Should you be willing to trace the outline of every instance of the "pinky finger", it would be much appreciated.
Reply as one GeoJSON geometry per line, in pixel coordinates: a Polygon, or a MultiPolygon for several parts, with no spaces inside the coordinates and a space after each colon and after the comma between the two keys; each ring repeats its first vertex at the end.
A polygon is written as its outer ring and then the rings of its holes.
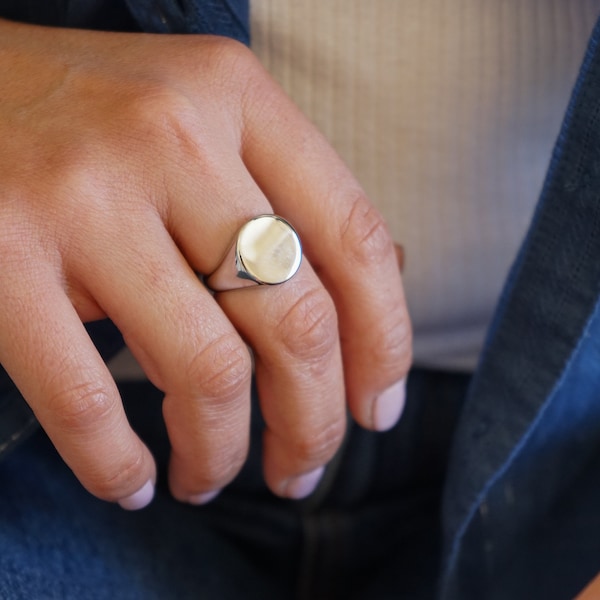
{"type": "Polygon", "coordinates": [[[26,399],[62,457],[88,491],[102,499],[119,502],[126,509],[140,509],[151,501],[156,477],[154,461],[149,451],[129,426],[116,386],[71,303],[59,285],[51,282],[44,286],[38,278],[38,289],[44,289],[44,294],[20,293],[18,287],[4,286],[0,276],[0,290],[13,290],[10,294],[0,291],[0,360],[26,399]],[[17,297],[20,310],[11,310],[17,297]]]}

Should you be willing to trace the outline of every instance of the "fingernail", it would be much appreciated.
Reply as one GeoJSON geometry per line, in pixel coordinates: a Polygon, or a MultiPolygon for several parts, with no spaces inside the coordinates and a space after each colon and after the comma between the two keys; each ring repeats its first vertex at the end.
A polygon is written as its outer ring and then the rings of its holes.
{"type": "Polygon", "coordinates": [[[193,505],[197,506],[207,504],[219,495],[221,491],[220,489],[195,495],[188,498],[188,502],[193,505]]]}
{"type": "Polygon", "coordinates": [[[314,491],[318,484],[324,472],[325,467],[322,466],[314,470],[299,476],[290,480],[286,488],[285,495],[292,499],[301,499],[306,497],[314,491]]]}
{"type": "Polygon", "coordinates": [[[131,495],[118,501],[119,505],[126,510],[138,510],[144,508],[152,501],[154,494],[154,484],[150,479],[138,491],[131,495]]]}
{"type": "Polygon", "coordinates": [[[374,403],[373,412],[373,425],[375,430],[380,431],[386,431],[393,427],[398,421],[402,413],[404,407],[406,396],[406,384],[405,380],[401,380],[386,390],[377,397],[374,403]]]}

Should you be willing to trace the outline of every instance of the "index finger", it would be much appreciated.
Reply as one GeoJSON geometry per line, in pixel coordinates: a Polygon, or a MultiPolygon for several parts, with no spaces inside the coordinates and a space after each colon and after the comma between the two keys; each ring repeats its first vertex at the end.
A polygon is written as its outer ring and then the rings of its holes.
{"type": "Polygon", "coordinates": [[[394,245],[385,222],[340,158],[316,128],[310,123],[275,84],[266,95],[264,89],[248,91],[242,152],[245,164],[278,213],[291,221],[300,233],[306,254],[333,299],[338,313],[348,404],[355,419],[366,428],[385,430],[395,424],[402,410],[404,399],[403,383],[411,361],[411,329],[394,245]]]}

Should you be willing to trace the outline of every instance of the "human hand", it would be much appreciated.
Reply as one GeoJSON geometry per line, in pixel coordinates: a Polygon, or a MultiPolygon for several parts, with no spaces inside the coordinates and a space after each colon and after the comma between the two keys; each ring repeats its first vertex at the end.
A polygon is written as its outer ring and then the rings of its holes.
{"type": "Polygon", "coordinates": [[[173,496],[183,501],[203,504],[233,479],[246,458],[249,430],[251,360],[245,343],[252,347],[264,421],[264,476],[269,487],[279,496],[297,498],[309,494],[344,436],[347,404],[358,424],[381,431],[394,425],[403,405],[402,384],[410,363],[410,328],[393,245],[384,222],[336,154],[243,46],[223,38],[104,33],[43,28],[0,21],[0,219],[0,359],[66,462],[91,494],[136,509],[151,500],[156,467],[149,451],[130,428],[114,383],[81,323],[109,316],[114,321],[151,381],[165,393],[164,416],[172,446],[169,481],[173,496]],[[281,286],[249,288],[210,295],[194,273],[210,274],[219,264],[238,228],[251,217],[272,211],[291,221],[301,236],[306,257],[296,277],[281,286]]]}

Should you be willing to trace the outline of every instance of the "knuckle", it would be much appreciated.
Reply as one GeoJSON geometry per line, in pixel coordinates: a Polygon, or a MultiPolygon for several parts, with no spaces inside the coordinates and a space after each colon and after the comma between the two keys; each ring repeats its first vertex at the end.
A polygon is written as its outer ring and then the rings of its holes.
{"type": "Polygon", "coordinates": [[[213,80],[213,85],[218,85],[224,93],[238,90],[240,83],[245,82],[252,78],[253,72],[260,63],[253,52],[243,43],[228,37],[213,37],[205,40],[199,53],[207,63],[209,69],[214,73],[218,73],[218,77],[213,80]]]}
{"type": "Polygon", "coordinates": [[[117,404],[105,388],[99,387],[96,383],[84,382],[62,391],[49,399],[47,407],[54,421],[60,429],[69,431],[86,433],[98,427],[99,423],[113,417],[117,404]]]}
{"type": "Polygon", "coordinates": [[[321,465],[329,461],[338,450],[344,436],[346,427],[344,419],[339,419],[321,427],[298,432],[290,441],[291,450],[296,459],[303,465],[321,465]]]}
{"type": "Polygon", "coordinates": [[[246,45],[232,38],[219,36],[221,37],[212,37],[210,41],[213,55],[216,59],[227,63],[236,64],[240,61],[247,62],[253,62],[254,54],[250,51],[246,45]]]}
{"type": "Polygon", "coordinates": [[[88,491],[98,497],[110,501],[116,501],[128,495],[139,480],[144,468],[144,456],[143,447],[130,441],[123,452],[115,452],[111,450],[110,439],[103,439],[96,451],[85,450],[91,440],[98,439],[98,431],[107,429],[101,424],[119,417],[120,406],[107,390],[91,382],[83,382],[52,396],[45,407],[55,428],[75,435],[74,440],[84,444],[78,458],[78,475],[88,491]]]}
{"type": "Polygon", "coordinates": [[[220,399],[237,397],[246,391],[249,387],[251,372],[251,359],[247,349],[234,334],[228,334],[214,340],[195,354],[189,362],[186,371],[185,379],[188,393],[208,399],[220,399]]]}
{"type": "Polygon", "coordinates": [[[193,106],[188,98],[165,84],[157,84],[141,91],[129,100],[127,108],[128,121],[132,124],[133,131],[128,131],[127,135],[136,139],[155,141],[159,137],[161,143],[172,141],[189,146],[193,137],[189,134],[193,129],[193,106]]]}
{"type": "Polygon", "coordinates": [[[305,292],[284,314],[277,324],[276,331],[286,348],[287,352],[296,358],[306,362],[321,362],[335,351],[338,341],[338,328],[336,311],[332,300],[324,289],[312,289],[305,292]]]}
{"type": "Polygon", "coordinates": [[[233,39],[221,38],[212,38],[210,52],[203,52],[204,59],[209,61],[208,70],[217,75],[210,80],[209,85],[211,94],[219,96],[222,100],[222,105],[229,108],[229,116],[237,116],[235,121],[241,132],[246,130],[246,119],[261,114],[265,118],[271,118],[281,110],[281,97],[278,93],[274,93],[277,88],[267,71],[252,51],[245,45],[233,39]]]}
{"type": "Polygon", "coordinates": [[[346,217],[341,226],[340,239],[344,253],[360,265],[378,264],[389,254],[394,252],[394,245],[386,223],[383,218],[361,191],[352,201],[346,217]]]}

